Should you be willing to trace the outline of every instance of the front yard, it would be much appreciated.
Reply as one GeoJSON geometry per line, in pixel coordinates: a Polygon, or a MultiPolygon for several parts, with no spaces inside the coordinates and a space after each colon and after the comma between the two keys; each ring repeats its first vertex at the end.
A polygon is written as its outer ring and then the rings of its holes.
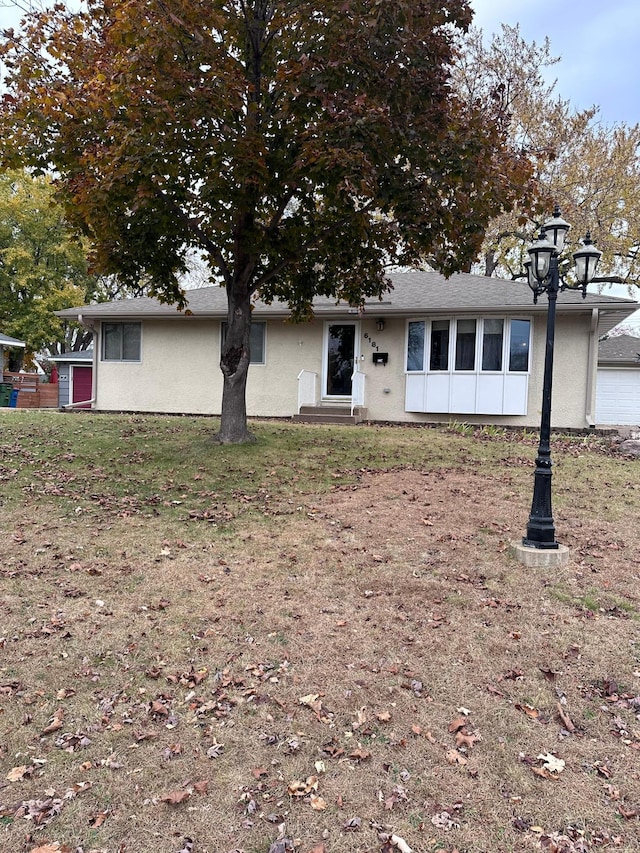
{"type": "Polygon", "coordinates": [[[209,419],[16,412],[0,414],[0,850],[122,853],[335,853],[565,851],[636,850],[640,826],[640,558],[638,461],[617,456],[606,439],[554,436],[554,507],[559,540],[571,548],[571,562],[561,570],[525,569],[513,559],[508,545],[523,536],[530,507],[536,436],[491,430],[310,426],[258,421],[256,446],[218,447],[208,441],[217,424],[209,419]]]}

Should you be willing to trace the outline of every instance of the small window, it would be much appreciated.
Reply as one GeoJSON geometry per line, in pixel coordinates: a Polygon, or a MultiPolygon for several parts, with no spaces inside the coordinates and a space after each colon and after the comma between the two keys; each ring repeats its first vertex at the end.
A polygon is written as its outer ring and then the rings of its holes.
{"type": "Polygon", "coordinates": [[[141,351],[141,323],[102,323],[102,359],[106,361],[140,361],[141,351]]]}
{"type": "MultiPolygon", "coordinates": [[[[250,364],[265,364],[265,333],[266,323],[262,322],[252,322],[250,328],[250,340],[249,344],[250,350],[250,364]]],[[[227,332],[227,323],[222,321],[221,328],[221,345],[224,345],[227,332]]]]}
{"type": "Polygon", "coordinates": [[[527,372],[529,368],[530,330],[531,322],[528,320],[511,320],[510,325],[510,339],[509,370],[516,372],[527,372]]]}
{"type": "Polygon", "coordinates": [[[407,360],[407,371],[424,371],[425,324],[423,320],[417,322],[409,322],[408,327],[407,360]]]}
{"type": "Polygon", "coordinates": [[[432,321],[431,330],[430,363],[430,370],[435,371],[444,371],[448,370],[449,332],[449,320],[432,321]]]}
{"type": "Polygon", "coordinates": [[[501,319],[485,319],[483,327],[482,371],[502,371],[503,349],[503,335],[504,321],[501,319]]]}
{"type": "Polygon", "coordinates": [[[460,371],[473,371],[475,367],[476,331],[476,322],[474,319],[457,321],[455,363],[455,370],[460,371]]]}

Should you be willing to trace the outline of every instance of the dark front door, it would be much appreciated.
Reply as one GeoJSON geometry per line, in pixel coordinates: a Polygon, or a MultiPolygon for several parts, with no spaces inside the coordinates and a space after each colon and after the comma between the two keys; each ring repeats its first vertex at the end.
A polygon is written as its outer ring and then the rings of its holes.
{"type": "Polygon", "coordinates": [[[355,349],[356,341],[356,323],[336,323],[328,324],[326,336],[325,395],[329,397],[351,397],[352,391],[352,376],[354,368],[356,353],[355,349]]]}

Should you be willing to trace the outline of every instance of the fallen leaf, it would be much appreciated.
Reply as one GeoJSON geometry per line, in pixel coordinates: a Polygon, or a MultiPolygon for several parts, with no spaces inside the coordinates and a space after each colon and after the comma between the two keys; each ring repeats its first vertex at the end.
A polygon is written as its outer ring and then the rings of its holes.
{"type": "Polygon", "coordinates": [[[359,747],[351,752],[348,756],[351,760],[358,762],[366,760],[371,757],[371,753],[363,748],[359,747]]]}
{"type": "Polygon", "coordinates": [[[523,705],[517,702],[514,707],[518,710],[522,711],[529,717],[533,719],[538,719],[541,713],[535,708],[527,704],[523,705]]]}
{"type": "Polygon", "coordinates": [[[9,781],[13,782],[22,780],[26,775],[30,775],[30,773],[33,769],[33,766],[22,765],[13,768],[7,774],[5,778],[9,781]]]}
{"type": "Polygon", "coordinates": [[[64,719],[65,713],[64,709],[60,708],[54,714],[49,724],[42,730],[41,735],[42,736],[52,733],[62,728],[64,719]]]}
{"type": "Polygon", "coordinates": [[[467,720],[465,716],[460,716],[452,721],[449,725],[448,730],[451,733],[457,732],[460,729],[464,728],[467,724],[467,720]]]}
{"type": "Polygon", "coordinates": [[[393,834],[389,839],[392,845],[400,850],[400,853],[412,853],[412,849],[403,838],[397,835],[393,834]]]}
{"type": "Polygon", "coordinates": [[[193,784],[194,791],[199,794],[206,795],[208,794],[208,790],[209,780],[201,780],[193,784]]]}
{"type": "Polygon", "coordinates": [[[377,720],[380,722],[389,722],[391,719],[391,713],[386,711],[384,712],[378,713],[375,715],[377,720]]]}
{"type": "Polygon", "coordinates": [[[558,774],[564,770],[565,766],[565,761],[550,753],[541,754],[536,757],[543,762],[543,768],[551,773],[558,774]]]}
{"type": "Polygon", "coordinates": [[[447,751],[445,757],[448,763],[454,765],[459,765],[463,766],[467,764],[468,760],[456,750],[454,749],[447,751]]]}
{"type": "Polygon", "coordinates": [[[621,805],[619,805],[617,811],[623,818],[628,820],[637,817],[640,813],[636,809],[627,810],[621,805]]]}
{"type": "Polygon", "coordinates": [[[299,780],[293,780],[288,783],[287,789],[290,796],[297,797],[303,797],[313,792],[317,791],[319,782],[318,776],[308,776],[305,781],[299,780]]]}
{"type": "Polygon", "coordinates": [[[313,810],[318,811],[323,811],[327,808],[327,804],[323,797],[316,795],[312,793],[310,799],[310,803],[313,810]]]}
{"type": "Polygon", "coordinates": [[[168,793],[161,797],[160,796],[160,801],[173,805],[181,803],[186,800],[190,797],[189,791],[185,790],[177,791],[179,790],[168,793]]]}
{"type": "Polygon", "coordinates": [[[472,748],[477,742],[481,741],[481,736],[472,734],[468,734],[463,730],[456,732],[455,743],[457,748],[463,746],[467,748],[472,748]]]}
{"type": "Polygon", "coordinates": [[[70,853],[71,848],[65,845],[64,847],[59,844],[59,842],[55,842],[51,843],[47,843],[41,846],[32,849],[29,853],[66,853],[70,853]]]}

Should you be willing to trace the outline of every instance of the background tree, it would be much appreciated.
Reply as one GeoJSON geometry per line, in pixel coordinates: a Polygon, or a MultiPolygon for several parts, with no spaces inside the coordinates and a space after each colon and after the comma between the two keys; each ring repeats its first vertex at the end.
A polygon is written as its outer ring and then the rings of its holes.
{"type": "Polygon", "coordinates": [[[543,44],[527,43],[520,35],[519,28],[503,24],[500,32],[487,41],[481,30],[471,29],[464,38],[454,72],[456,88],[461,98],[472,101],[494,92],[500,98],[503,109],[511,114],[509,132],[513,145],[520,146],[533,163],[538,197],[524,200],[491,221],[487,230],[482,253],[482,270],[485,274],[515,277],[521,274],[527,248],[540,225],[558,202],[563,217],[572,223],[571,239],[577,242],[589,229],[603,253],[597,282],[615,282],[635,286],[640,280],[638,249],[640,242],[640,125],[603,125],[599,120],[597,107],[578,111],[556,94],[556,82],[546,82],[546,73],[560,60],[552,55],[548,38],[543,44]]]}
{"type": "Polygon", "coordinates": [[[23,170],[0,173],[0,327],[5,333],[23,340],[27,345],[25,353],[27,358],[38,352],[51,355],[67,349],[82,348],[87,339],[79,328],[66,328],[53,312],[86,302],[96,296],[96,280],[88,274],[86,254],[82,244],[72,236],[62,208],[54,200],[51,181],[45,177],[33,178],[23,170]]]}
{"type": "Polygon", "coordinates": [[[220,442],[248,441],[245,402],[252,297],[286,300],[295,319],[309,317],[313,295],[324,294],[356,304],[387,289],[386,264],[413,265],[427,256],[446,274],[469,265],[479,250],[487,222],[521,195],[528,176],[527,160],[510,149],[503,105],[490,91],[461,101],[449,86],[455,33],[467,28],[472,16],[466,0],[322,0],[88,0],[86,11],[74,14],[57,4],[51,11],[27,14],[21,33],[6,32],[0,50],[8,71],[0,119],[2,162],[24,162],[43,171],[54,169],[71,218],[91,238],[95,267],[134,282],[147,275],[159,298],[185,305],[179,281],[193,250],[205,257],[213,278],[227,287],[228,329],[222,352],[223,392],[220,442]]]}

